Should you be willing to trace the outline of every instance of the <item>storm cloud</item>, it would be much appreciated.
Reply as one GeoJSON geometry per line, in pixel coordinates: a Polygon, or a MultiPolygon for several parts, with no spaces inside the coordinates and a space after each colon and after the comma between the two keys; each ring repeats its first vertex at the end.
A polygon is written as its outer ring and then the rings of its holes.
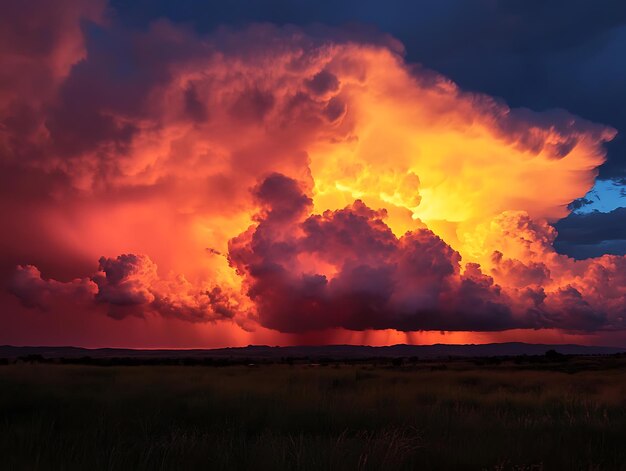
{"type": "MultiPolygon", "coordinates": [[[[546,99],[530,96],[523,74],[510,83],[505,79],[518,68],[491,69],[483,63],[492,51],[508,65],[527,60],[548,70],[565,61],[568,48],[587,48],[590,40],[602,50],[619,40],[619,8],[582,35],[575,33],[581,13],[576,2],[550,31],[551,7],[542,8],[536,33],[518,25],[532,7],[489,2],[470,12],[457,2],[452,14],[431,6],[434,24],[421,17],[404,25],[399,16],[380,18],[379,27],[337,26],[349,12],[341,7],[330,21],[329,4],[308,6],[326,25],[299,25],[299,9],[286,7],[280,18],[261,18],[253,7],[243,24],[227,25],[231,6],[221,5],[213,19],[201,15],[185,25],[167,13],[168,5],[156,2],[140,20],[135,5],[68,0],[52,10],[45,1],[27,11],[12,3],[0,20],[4,40],[0,49],[0,214],[6,226],[0,236],[2,294],[49,317],[66,313],[86,323],[100,315],[124,325],[134,319],[182,321],[192,326],[226,324],[235,332],[267,329],[289,334],[333,331],[445,331],[492,332],[516,329],[592,333],[624,330],[626,266],[619,249],[586,254],[595,258],[575,259],[554,247],[617,244],[622,238],[621,213],[567,217],[600,175],[617,179],[623,172],[610,144],[620,123],[574,104],[569,111],[552,88],[567,90],[584,79],[566,64],[575,80],[556,73],[540,91],[546,99]],[[436,24],[445,25],[449,37],[426,42],[436,24]],[[499,43],[492,38],[510,38],[511,29],[526,38],[521,44],[499,43]],[[452,55],[464,34],[476,39],[452,55]],[[488,70],[483,83],[471,74],[488,70]],[[539,58],[536,44],[547,46],[539,58]],[[428,67],[448,73],[456,82],[428,67]]],[[[366,21],[372,10],[367,2],[357,13],[366,21]]],[[[407,11],[422,12],[421,7],[401,3],[407,11]]]]}

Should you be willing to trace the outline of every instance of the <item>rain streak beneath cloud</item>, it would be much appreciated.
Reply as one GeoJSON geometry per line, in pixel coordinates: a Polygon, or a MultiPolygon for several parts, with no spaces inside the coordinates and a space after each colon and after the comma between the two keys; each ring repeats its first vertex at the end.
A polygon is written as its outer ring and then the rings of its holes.
{"type": "Polygon", "coordinates": [[[109,316],[120,322],[130,318],[175,318],[194,324],[227,324],[250,333],[262,328],[296,334],[330,330],[467,331],[486,332],[513,329],[555,329],[570,332],[618,331],[626,328],[626,257],[613,255],[577,260],[554,251],[555,223],[569,214],[568,205],[588,192],[605,157],[604,145],[617,131],[560,110],[540,112],[513,108],[489,96],[464,91],[445,77],[403,59],[403,44],[384,34],[369,38],[332,28],[259,25],[219,29],[207,36],[162,19],[141,30],[118,25],[103,3],[65,0],[61,9],[42,2],[28,12],[13,2],[1,20],[0,73],[0,211],[7,224],[0,238],[4,289],[29,309],[40,309],[44,315],[109,316]]]}

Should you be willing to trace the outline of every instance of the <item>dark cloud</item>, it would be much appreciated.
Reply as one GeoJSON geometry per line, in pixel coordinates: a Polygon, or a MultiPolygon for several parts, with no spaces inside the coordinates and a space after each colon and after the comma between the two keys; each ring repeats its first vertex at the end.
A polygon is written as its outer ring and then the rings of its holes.
{"type": "Polygon", "coordinates": [[[575,211],[591,204],[593,204],[593,200],[591,200],[585,197],[583,197],[575,200],[568,204],[568,209],[571,211],[575,211]]]}
{"type": "Polygon", "coordinates": [[[336,91],[339,87],[339,82],[336,76],[329,71],[323,70],[318,73],[306,82],[308,87],[315,93],[319,95],[322,95],[328,92],[332,92],[336,91]]]}
{"type": "Polygon", "coordinates": [[[626,208],[621,207],[607,213],[596,211],[589,213],[572,213],[566,218],[559,221],[555,226],[558,232],[558,236],[555,242],[555,248],[561,252],[576,258],[584,258],[595,257],[606,253],[620,255],[626,253],[626,208]]]}
{"type": "Polygon", "coordinates": [[[106,303],[114,305],[140,305],[150,303],[156,299],[150,288],[158,280],[157,267],[147,256],[131,254],[123,254],[114,259],[102,257],[99,262],[99,273],[91,278],[99,288],[95,298],[97,302],[106,303]]]}
{"type": "MultiPolygon", "coordinates": [[[[354,330],[376,329],[421,330],[494,330],[555,327],[576,330],[591,330],[623,327],[623,319],[613,303],[619,303],[623,258],[601,259],[588,266],[584,285],[565,285],[546,295],[543,286],[552,283],[550,268],[542,262],[511,259],[498,252],[493,255],[493,275],[508,282],[504,290],[474,262],[462,269],[460,255],[428,229],[412,231],[398,238],[385,223],[386,212],[373,210],[358,200],[344,209],[311,215],[312,203],[296,181],[274,173],[253,190],[261,207],[257,225],[230,241],[229,256],[231,263],[244,278],[248,296],[255,302],[260,325],[285,332],[302,332],[338,327],[354,330]],[[595,297],[601,286],[603,290],[616,291],[604,298],[595,297]],[[606,276],[618,277],[606,284],[606,276]]],[[[522,214],[511,214],[499,219],[505,234],[514,234],[523,247],[549,248],[555,232],[546,224],[536,224],[522,214]]]]}
{"type": "Polygon", "coordinates": [[[461,278],[460,273],[460,255],[429,230],[414,231],[398,239],[384,222],[387,212],[372,210],[359,201],[344,209],[311,216],[312,201],[294,180],[275,174],[266,179],[253,191],[262,207],[257,225],[230,242],[229,256],[232,264],[247,279],[249,296],[255,302],[261,325],[286,332],[300,332],[336,327],[357,330],[393,328],[403,330],[437,329],[448,330],[496,329],[511,327],[508,308],[500,302],[498,290],[491,279],[481,277],[479,271],[473,278],[461,278]],[[473,306],[492,307],[478,315],[473,306]]]}
{"type": "Polygon", "coordinates": [[[559,221],[555,226],[557,230],[558,234],[557,242],[577,244],[595,244],[603,241],[616,240],[622,240],[626,239],[626,208],[621,207],[607,213],[596,211],[589,213],[572,213],[566,218],[559,221]]]}
{"type": "Polygon", "coordinates": [[[612,240],[602,241],[592,244],[579,244],[558,240],[555,243],[555,248],[558,252],[580,260],[599,257],[605,254],[620,255],[626,254],[626,240],[612,240]]]}
{"type": "Polygon", "coordinates": [[[9,291],[19,298],[26,307],[35,307],[47,311],[64,303],[72,305],[81,304],[89,305],[98,288],[88,279],[76,279],[69,282],[61,282],[51,279],[43,279],[40,270],[30,264],[25,266],[18,266],[9,285],[9,291]]]}

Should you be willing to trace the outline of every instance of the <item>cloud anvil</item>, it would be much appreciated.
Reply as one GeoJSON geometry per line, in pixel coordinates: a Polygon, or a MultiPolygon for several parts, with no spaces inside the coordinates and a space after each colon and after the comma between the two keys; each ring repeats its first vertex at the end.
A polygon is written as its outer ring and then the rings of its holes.
{"type": "Polygon", "coordinates": [[[577,260],[554,250],[555,223],[569,214],[568,204],[588,193],[606,156],[605,143],[615,138],[616,130],[560,110],[534,112],[482,94],[464,91],[446,77],[406,61],[401,43],[384,34],[364,37],[338,30],[262,24],[202,34],[163,19],[141,30],[111,20],[103,3],[66,0],[63,8],[42,1],[32,18],[42,22],[36,33],[24,38],[25,12],[13,3],[1,22],[6,40],[0,48],[0,170],[1,214],[6,226],[1,238],[3,303],[44,317],[111,318],[121,324],[132,319],[164,319],[255,334],[258,330],[301,335],[312,332],[384,330],[490,332],[518,329],[592,333],[626,330],[626,256],[611,255],[577,260]]]}

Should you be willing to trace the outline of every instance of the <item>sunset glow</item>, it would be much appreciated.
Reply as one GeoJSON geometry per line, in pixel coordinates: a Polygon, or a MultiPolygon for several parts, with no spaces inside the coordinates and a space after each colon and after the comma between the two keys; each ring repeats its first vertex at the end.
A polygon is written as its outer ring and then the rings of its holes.
{"type": "Polygon", "coordinates": [[[292,26],[252,25],[202,34],[163,19],[142,30],[119,25],[102,2],[65,0],[57,9],[44,2],[29,21],[42,23],[37,34],[21,37],[24,19],[17,7],[1,20],[4,40],[0,42],[0,161],[3,187],[0,208],[5,225],[2,236],[2,342],[185,348],[256,344],[341,343],[380,345],[400,343],[476,343],[510,340],[591,343],[621,343],[626,329],[626,256],[613,255],[577,260],[554,250],[555,223],[569,214],[568,204],[588,194],[606,157],[605,145],[618,131],[560,110],[539,112],[507,106],[502,100],[462,89],[446,77],[406,60],[402,44],[386,35],[368,38],[292,26]]]}

